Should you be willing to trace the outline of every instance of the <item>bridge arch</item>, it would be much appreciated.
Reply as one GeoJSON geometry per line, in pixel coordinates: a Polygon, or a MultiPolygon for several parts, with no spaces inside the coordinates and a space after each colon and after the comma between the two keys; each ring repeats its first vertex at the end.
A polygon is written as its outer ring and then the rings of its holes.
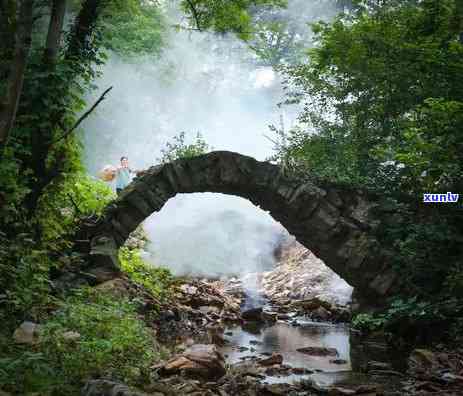
{"type": "Polygon", "coordinates": [[[131,232],[151,214],[160,210],[167,201],[179,193],[213,192],[235,195],[248,199],[255,205],[268,212],[288,230],[303,245],[324,261],[326,265],[353,286],[357,297],[367,301],[372,298],[382,301],[396,289],[397,277],[389,264],[388,255],[383,253],[373,233],[379,222],[374,216],[372,210],[379,204],[364,192],[333,185],[318,185],[308,179],[304,180],[284,173],[281,168],[268,162],[261,162],[247,156],[227,151],[216,151],[208,154],[151,167],[129,185],[116,200],[110,203],[96,223],[83,222],[78,239],[87,242],[82,250],[89,254],[90,264],[86,271],[90,273],[107,274],[109,278],[118,271],[117,249],[124,244],[131,232]]]}

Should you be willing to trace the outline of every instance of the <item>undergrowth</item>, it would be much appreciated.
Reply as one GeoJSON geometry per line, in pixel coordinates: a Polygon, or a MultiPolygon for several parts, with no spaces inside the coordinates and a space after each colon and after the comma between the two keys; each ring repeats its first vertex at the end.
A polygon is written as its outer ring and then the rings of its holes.
{"type": "Polygon", "coordinates": [[[118,380],[134,385],[149,380],[149,366],[163,356],[163,350],[156,342],[153,332],[137,315],[137,303],[123,298],[115,299],[112,295],[88,288],[82,288],[58,304],[58,308],[43,325],[40,334],[40,342],[35,346],[22,347],[13,344],[4,338],[2,348],[8,353],[0,358],[0,385],[4,390],[18,393],[46,391],[53,395],[78,395],[83,384],[87,379],[104,377],[118,380]],[[78,338],[68,338],[66,332],[78,332],[78,338]]]}

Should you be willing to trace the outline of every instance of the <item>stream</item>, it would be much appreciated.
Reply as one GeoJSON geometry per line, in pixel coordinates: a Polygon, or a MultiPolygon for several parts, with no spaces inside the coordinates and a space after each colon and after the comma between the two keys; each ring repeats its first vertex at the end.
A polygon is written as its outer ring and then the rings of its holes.
{"type": "Polygon", "coordinates": [[[225,329],[224,337],[227,342],[221,349],[227,363],[234,364],[243,361],[268,357],[275,353],[283,355],[283,365],[288,365],[294,368],[303,369],[306,373],[300,375],[292,373],[278,373],[265,374],[264,383],[293,383],[303,380],[310,380],[321,388],[332,386],[353,385],[360,385],[373,382],[380,383],[389,390],[399,389],[401,376],[397,375],[378,376],[365,373],[367,366],[379,362],[389,365],[391,372],[403,373],[405,369],[405,361],[402,355],[389,349],[383,341],[377,340],[361,340],[347,323],[335,324],[327,322],[319,322],[303,316],[295,316],[290,314],[288,320],[279,320],[272,324],[253,322],[230,326],[225,329]],[[338,356],[314,356],[297,351],[298,348],[309,347],[336,348],[338,356]]]}

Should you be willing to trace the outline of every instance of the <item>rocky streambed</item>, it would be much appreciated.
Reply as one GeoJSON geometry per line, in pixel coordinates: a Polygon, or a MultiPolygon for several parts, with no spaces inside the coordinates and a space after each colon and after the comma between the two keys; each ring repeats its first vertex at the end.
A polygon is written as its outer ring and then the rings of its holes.
{"type": "MultiPolygon", "coordinates": [[[[347,304],[352,289],[313,255],[291,238],[287,238],[276,253],[279,266],[269,272],[219,280],[197,279],[184,279],[176,288],[172,299],[161,306],[161,313],[152,324],[160,341],[172,351],[170,359],[152,366],[152,383],[141,391],[130,390],[123,385],[106,380],[95,380],[88,383],[82,392],[83,396],[200,395],[241,396],[274,395],[425,395],[429,394],[450,395],[463,395],[463,350],[451,352],[416,349],[412,353],[390,349],[381,335],[366,338],[350,328],[350,310],[347,304]]],[[[146,309],[151,309],[148,301],[146,309]]]]}
{"type": "Polygon", "coordinates": [[[463,351],[446,352],[415,349],[409,357],[403,352],[392,351],[381,338],[365,338],[349,329],[347,308],[320,299],[264,301],[260,300],[261,306],[251,307],[247,304],[246,293],[237,279],[225,281],[191,280],[179,285],[175,296],[162,310],[162,314],[153,324],[160,339],[173,350],[170,359],[152,366],[152,383],[137,391],[104,379],[90,381],[83,390],[83,396],[210,395],[230,396],[247,395],[397,395],[460,395],[463,388],[463,351]]]}
{"type": "MultiPolygon", "coordinates": [[[[333,304],[318,298],[302,300],[281,299],[264,301],[260,299],[261,306],[249,307],[245,292],[240,281],[236,279],[225,281],[197,281],[181,286],[181,300],[190,305],[196,306],[198,316],[205,313],[207,320],[212,320],[211,311],[216,321],[205,325],[202,340],[208,339],[216,345],[215,351],[220,355],[229,375],[233,375],[254,383],[249,388],[250,394],[260,387],[264,389],[280,389],[282,393],[299,391],[303,394],[316,394],[330,390],[338,383],[348,383],[376,389],[366,376],[354,375],[352,371],[349,321],[349,311],[346,307],[333,304]],[[222,308],[217,308],[216,297],[221,294],[225,296],[222,308]],[[215,289],[214,297],[205,297],[204,291],[208,288],[215,289]],[[216,308],[206,308],[207,298],[216,308]],[[223,308],[227,306],[233,310],[224,315],[223,308]],[[236,311],[236,305],[241,307],[241,311],[236,311]]],[[[180,347],[186,349],[170,361],[159,367],[162,375],[185,373],[191,369],[195,371],[202,362],[191,358],[194,348],[204,348],[203,352],[207,350],[206,346],[198,347],[190,337],[180,347]]],[[[383,368],[393,371],[389,363],[384,363],[383,368]]],[[[400,373],[394,373],[396,378],[401,377],[400,373]]]]}
{"type": "MultiPolygon", "coordinates": [[[[108,379],[94,379],[88,382],[82,390],[82,396],[124,396],[217,395],[221,396],[300,395],[396,395],[463,395],[463,349],[449,351],[442,347],[433,350],[421,349],[398,351],[390,348],[381,335],[366,337],[350,328],[350,310],[343,293],[349,294],[350,289],[318,262],[315,256],[289,240],[288,248],[280,251],[280,265],[270,272],[225,279],[178,279],[169,300],[162,302],[156,300],[140,286],[123,277],[104,282],[96,287],[120,297],[135,298],[143,302],[139,314],[155,332],[159,343],[171,351],[169,359],[152,365],[149,383],[134,389],[108,379]]],[[[25,323],[14,334],[16,342],[34,344],[38,325],[25,323]]],[[[68,337],[79,337],[77,333],[69,332],[68,337]]]]}

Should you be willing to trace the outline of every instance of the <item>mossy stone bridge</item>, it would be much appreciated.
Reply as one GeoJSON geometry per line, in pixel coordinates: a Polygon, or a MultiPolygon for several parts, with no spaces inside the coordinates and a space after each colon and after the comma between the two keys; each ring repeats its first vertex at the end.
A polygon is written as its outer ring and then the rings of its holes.
{"type": "Polygon", "coordinates": [[[235,195],[248,199],[255,205],[268,212],[304,245],[320,258],[334,271],[355,288],[357,299],[367,301],[383,301],[385,297],[397,291],[398,277],[391,267],[391,255],[381,247],[376,237],[376,231],[381,225],[378,214],[379,201],[372,195],[356,189],[350,189],[332,184],[321,184],[285,173],[278,166],[236,153],[224,151],[217,151],[200,156],[151,167],[129,185],[116,200],[109,204],[104,213],[97,221],[84,221],[81,225],[76,244],[77,249],[88,256],[87,267],[82,271],[100,281],[117,276],[119,269],[117,252],[132,231],[154,212],[159,211],[168,200],[179,193],[213,192],[235,195]]]}

